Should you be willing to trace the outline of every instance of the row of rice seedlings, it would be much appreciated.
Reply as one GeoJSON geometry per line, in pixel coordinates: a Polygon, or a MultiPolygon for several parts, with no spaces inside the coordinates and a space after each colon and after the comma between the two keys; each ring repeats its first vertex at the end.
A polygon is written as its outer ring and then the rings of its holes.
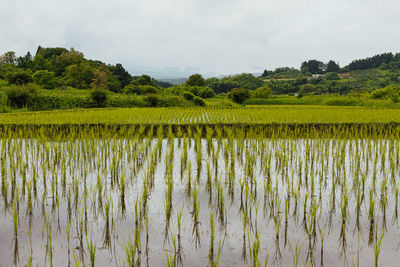
{"type": "MultiPolygon", "coordinates": [[[[216,200],[215,211],[221,226],[228,225],[227,208],[225,204],[225,194],[231,195],[231,203],[242,212],[244,248],[248,247],[248,229],[258,234],[258,218],[259,184],[264,188],[264,214],[270,214],[262,219],[267,222],[271,219],[275,227],[276,261],[280,258],[281,244],[285,247],[287,243],[287,230],[290,223],[290,213],[295,218],[294,222],[302,222],[305,235],[308,239],[309,258],[315,257],[317,225],[324,224],[320,220],[325,201],[329,199],[330,215],[336,216],[336,201],[340,208],[341,225],[339,234],[342,253],[346,253],[346,236],[351,202],[355,201],[356,219],[355,229],[361,234],[360,222],[366,207],[365,194],[369,195],[370,244],[373,244],[379,217],[383,232],[387,231],[387,214],[389,205],[397,203],[398,195],[398,184],[394,178],[399,172],[399,143],[393,139],[350,140],[310,139],[298,140],[246,139],[242,136],[231,140],[224,140],[218,131],[207,130],[206,139],[201,139],[202,132],[198,129],[189,135],[182,134],[183,141],[180,150],[188,151],[193,142],[193,156],[181,154],[181,166],[187,175],[184,179],[192,207],[193,229],[197,247],[200,243],[200,207],[199,192],[204,184],[210,198],[216,200]],[[240,176],[240,204],[231,194],[240,176]],[[303,202],[303,221],[297,219],[299,202],[303,202]],[[197,178],[192,180],[192,165],[197,178]],[[283,243],[280,242],[282,228],[283,243]],[[228,166],[224,171],[220,166],[228,166]],[[375,210],[379,205],[379,213],[375,210]]],[[[152,143],[153,134],[135,133],[133,140],[106,139],[57,142],[46,138],[34,140],[2,139],[1,146],[2,159],[1,168],[3,204],[5,209],[14,208],[24,205],[30,218],[36,213],[37,207],[41,207],[41,217],[52,220],[55,211],[60,212],[60,200],[65,199],[68,221],[75,217],[79,247],[79,261],[83,262],[83,238],[88,231],[88,221],[96,217],[94,210],[100,210],[105,224],[103,245],[111,249],[112,219],[124,220],[113,216],[114,196],[118,197],[120,205],[124,207],[127,193],[134,187],[138,178],[143,179],[143,186],[135,217],[135,246],[140,248],[141,221],[148,220],[147,201],[151,195],[156,171],[161,159],[161,150],[166,152],[164,161],[166,177],[165,197],[166,225],[173,212],[172,197],[174,190],[174,157],[180,154],[177,150],[173,132],[169,130],[166,145],[159,139],[152,143]],[[146,166],[151,169],[144,174],[139,171],[146,166]],[[50,198],[51,214],[45,210],[50,198]],[[87,206],[92,206],[92,215],[88,214],[87,206]],[[126,170],[131,163],[132,171],[126,170]],[[89,178],[95,172],[95,179],[89,178]]],[[[323,261],[323,237],[320,233],[321,261],[323,261]]],[[[51,237],[51,231],[46,227],[47,235],[51,237]]],[[[396,217],[396,208],[392,216],[396,217]]]]}

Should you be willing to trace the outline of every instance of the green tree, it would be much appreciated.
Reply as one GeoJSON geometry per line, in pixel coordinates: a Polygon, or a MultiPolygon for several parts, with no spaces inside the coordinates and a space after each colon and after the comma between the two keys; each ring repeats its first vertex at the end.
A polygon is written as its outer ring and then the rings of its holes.
{"type": "Polygon", "coordinates": [[[301,86],[299,91],[300,92],[298,93],[303,95],[305,93],[316,92],[318,91],[318,87],[317,86],[313,84],[308,83],[306,84],[301,86]]]}
{"type": "Polygon", "coordinates": [[[337,73],[335,72],[330,72],[326,74],[326,79],[329,80],[339,80],[339,77],[337,73]]]}
{"type": "Polygon", "coordinates": [[[42,54],[36,54],[33,61],[33,65],[34,69],[39,70],[50,70],[52,69],[52,65],[50,61],[48,59],[44,58],[42,54]]]}
{"type": "Polygon", "coordinates": [[[237,75],[231,78],[232,81],[237,83],[241,89],[242,88],[252,90],[254,90],[264,85],[265,84],[263,80],[260,78],[256,77],[252,74],[248,73],[242,73],[244,74],[237,75]]]}
{"type": "Polygon", "coordinates": [[[335,62],[335,61],[331,60],[327,63],[326,70],[326,72],[338,72],[340,69],[339,65],[335,62]]]}
{"type": "Polygon", "coordinates": [[[17,60],[17,65],[19,68],[28,69],[32,69],[33,67],[33,59],[31,53],[28,51],[26,55],[22,57],[18,57],[17,60]]]}
{"type": "Polygon", "coordinates": [[[308,72],[312,73],[313,74],[321,74],[325,72],[325,66],[323,62],[313,59],[314,60],[309,60],[302,63],[301,66],[301,70],[303,73],[308,72]]]}
{"type": "Polygon", "coordinates": [[[126,71],[122,65],[118,63],[115,66],[109,65],[109,68],[114,76],[116,76],[122,87],[124,87],[130,83],[133,79],[131,75],[126,71]]]}
{"type": "Polygon", "coordinates": [[[12,84],[20,85],[25,84],[32,82],[32,76],[27,72],[23,70],[19,69],[16,70],[11,72],[6,73],[6,78],[9,83],[12,84]]]}
{"type": "Polygon", "coordinates": [[[270,97],[272,93],[272,89],[271,88],[267,86],[262,86],[264,87],[260,87],[255,90],[252,95],[255,98],[268,98],[270,97]]]}
{"type": "Polygon", "coordinates": [[[110,75],[111,77],[111,73],[110,71],[105,65],[101,65],[101,66],[95,69],[94,68],[92,81],[90,85],[92,88],[96,88],[107,89],[107,85],[110,75]]]}
{"type": "Polygon", "coordinates": [[[26,107],[33,98],[37,95],[37,91],[35,87],[30,84],[29,85],[25,85],[13,86],[6,91],[7,97],[11,106],[13,107],[18,108],[26,107]]]}
{"type": "Polygon", "coordinates": [[[0,56],[0,65],[7,64],[16,65],[17,59],[14,51],[9,51],[0,56]]]}
{"type": "Polygon", "coordinates": [[[150,85],[156,87],[158,87],[157,83],[149,76],[147,75],[142,75],[138,77],[136,77],[136,79],[131,82],[131,84],[138,85],[150,85]]]}
{"type": "Polygon", "coordinates": [[[91,98],[95,103],[97,107],[104,107],[106,102],[108,98],[108,91],[100,88],[96,88],[91,91],[91,98]]]}
{"type": "Polygon", "coordinates": [[[183,93],[183,97],[187,100],[189,101],[194,100],[192,99],[196,96],[194,95],[190,92],[186,91],[183,93]]]}
{"type": "Polygon", "coordinates": [[[89,63],[83,62],[79,64],[74,64],[67,67],[64,74],[64,78],[66,85],[72,86],[72,87],[80,89],[85,89],[89,88],[91,83],[92,83],[94,69],[89,63]]]}
{"type": "Polygon", "coordinates": [[[206,106],[206,105],[205,101],[200,97],[196,96],[193,98],[193,103],[197,106],[206,106]]]}
{"type": "Polygon", "coordinates": [[[56,58],[54,64],[56,75],[58,76],[62,75],[68,66],[75,64],[79,64],[83,62],[84,60],[84,56],[81,52],[71,49],[70,51],[64,52],[58,56],[56,58]]]}
{"type": "Polygon", "coordinates": [[[33,81],[37,84],[42,86],[46,89],[54,89],[58,84],[54,74],[54,72],[52,72],[45,70],[37,70],[33,75],[33,81]]]}
{"type": "Polygon", "coordinates": [[[248,89],[240,88],[235,88],[229,93],[229,97],[235,102],[241,104],[243,103],[250,98],[250,93],[248,89]]]}
{"type": "Polygon", "coordinates": [[[205,81],[201,74],[195,74],[193,75],[191,75],[185,83],[186,86],[205,86],[205,81]]]}

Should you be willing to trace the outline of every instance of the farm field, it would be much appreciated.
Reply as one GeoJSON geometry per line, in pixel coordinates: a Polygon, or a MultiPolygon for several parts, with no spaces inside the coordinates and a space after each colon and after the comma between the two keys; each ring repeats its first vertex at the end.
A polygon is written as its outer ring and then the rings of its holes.
{"type": "Polygon", "coordinates": [[[239,108],[135,108],[113,109],[90,109],[59,111],[10,113],[0,114],[0,124],[24,125],[69,124],[106,124],[111,125],[115,124],[140,125],[150,124],[165,125],[227,124],[267,124],[271,123],[290,124],[329,124],[352,123],[364,124],[375,123],[400,123],[400,109],[378,108],[347,107],[321,106],[279,106],[270,106],[239,108]]]}
{"type": "Polygon", "coordinates": [[[4,211],[0,223],[0,266],[278,266],[371,266],[396,266],[398,260],[399,234],[398,215],[400,160],[399,126],[400,112],[394,109],[339,108],[334,107],[278,107],[227,109],[179,108],[87,110],[7,114],[0,115],[0,165],[1,191],[0,210],[4,211]]]}

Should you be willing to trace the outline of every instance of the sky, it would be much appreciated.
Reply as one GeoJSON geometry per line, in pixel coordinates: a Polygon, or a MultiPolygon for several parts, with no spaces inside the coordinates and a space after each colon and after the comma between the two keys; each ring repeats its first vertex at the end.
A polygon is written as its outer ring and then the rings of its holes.
{"type": "Polygon", "coordinates": [[[47,47],[66,47],[81,51],[88,59],[98,59],[110,64],[120,63],[132,74],[146,73],[158,77],[177,77],[197,73],[207,76],[242,73],[255,73],[284,66],[300,68],[301,62],[310,59],[317,59],[326,62],[331,59],[343,66],[355,59],[362,58],[385,52],[400,52],[400,21],[397,14],[400,7],[400,1],[393,0],[213,0],[36,0],[0,0],[0,54],[9,51],[15,51],[19,57],[29,51],[35,53],[38,46],[47,47]]]}

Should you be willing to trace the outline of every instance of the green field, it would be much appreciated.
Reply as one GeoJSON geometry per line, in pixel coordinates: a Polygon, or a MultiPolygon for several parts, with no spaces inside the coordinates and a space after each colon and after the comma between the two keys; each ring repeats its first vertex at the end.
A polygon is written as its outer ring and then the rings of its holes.
{"type": "Polygon", "coordinates": [[[28,124],[32,125],[55,124],[129,124],[133,125],[154,124],[186,125],[207,124],[269,124],[273,123],[290,124],[305,124],[309,123],[318,124],[363,123],[367,124],[372,123],[400,123],[400,109],[349,107],[323,106],[284,106],[280,105],[278,106],[270,106],[239,108],[134,108],[100,109],[69,110],[63,111],[33,112],[27,112],[0,114],[0,124],[7,124],[20,125],[28,124]]]}

